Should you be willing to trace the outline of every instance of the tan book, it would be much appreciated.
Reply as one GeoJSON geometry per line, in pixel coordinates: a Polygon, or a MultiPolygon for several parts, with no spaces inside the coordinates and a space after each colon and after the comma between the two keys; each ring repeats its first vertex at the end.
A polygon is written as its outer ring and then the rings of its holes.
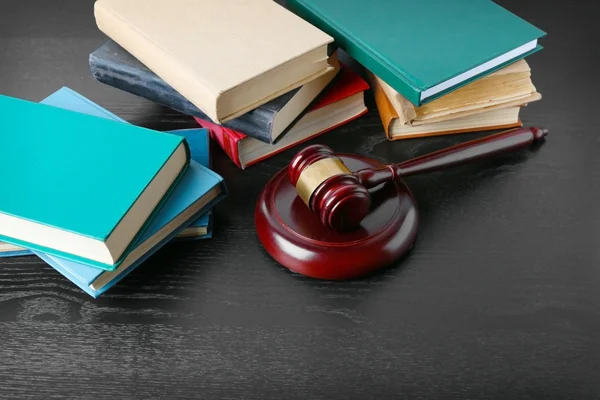
{"type": "Polygon", "coordinates": [[[210,117],[215,122],[220,124],[243,114],[275,98],[323,75],[332,69],[327,60],[327,45],[334,41],[331,37],[271,0],[96,0],[94,11],[98,28],[138,59],[171,86],[210,117]]]}
{"type": "Polygon", "coordinates": [[[456,118],[413,126],[402,121],[377,79],[371,74],[371,82],[375,100],[388,140],[394,140],[459,133],[500,129],[506,129],[523,126],[518,115],[523,104],[496,106],[486,110],[482,109],[475,113],[456,118]]]}
{"type": "Polygon", "coordinates": [[[402,125],[417,126],[445,121],[507,107],[526,104],[541,99],[541,95],[537,91],[531,80],[531,70],[525,60],[520,60],[487,76],[477,80],[431,102],[418,107],[415,106],[378,77],[373,76],[372,80],[376,80],[388,98],[398,117],[398,123],[402,125]]]}

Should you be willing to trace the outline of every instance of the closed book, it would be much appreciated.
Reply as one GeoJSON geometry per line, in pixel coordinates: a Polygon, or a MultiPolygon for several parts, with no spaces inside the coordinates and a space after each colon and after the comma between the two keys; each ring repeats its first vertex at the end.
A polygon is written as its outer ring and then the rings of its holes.
{"type": "Polygon", "coordinates": [[[18,246],[45,252],[108,270],[114,270],[130,251],[132,244],[148,225],[189,164],[189,149],[184,138],[82,113],[0,95],[0,108],[7,117],[0,120],[0,170],[5,171],[0,199],[0,240],[18,246]]]}
{"type": "Polygon", "coordinates": [[[334,41],[331,37],[271,0],[96,0],[94,10],[97,27],[149,68],[215,122],[220,124],[238,117],[325,74],[332,68],[327,62],[328,45],[334,41]]]}
{"type": "MultiPolygon", "coordinates": [[[[89,55],[89,64],[92,75],[100,82],[167,107],[184,114],[212,121],[207,115],[114,41],[110,40],[89,55]]],[[[333,70],[328,73],[298,88],[284,94],[238,117],[228,121],[222,125],[228,128],[239,131],[249,136],[267,143],[275,142],[331,81],[335,74],[333,70]]],[[[330,65],[335,66],[338,61],[330,56],[330,65]]]]}
{"type": "MultiPolygon", "coordinates": [[[[123,122],[127,122],[116,115],[94,103],[78,93],[67,87],[63,87],[46,98],[39,102],[41,103],[82,113],[123,122]]],[[[186,138],[190,152],[191,159],[210,169],[209,144],[209,134],[207,129],[182,129],[169,132],[186,138]]],[[[203,239],[212,237],[212,223],[211,210],[209,210],[181,232],[176,238],[181,240],[186,239],[203,239]]],[[[34,254],[28,249],[6,243],[0,242],[0,258],[7,257],[24,256],[34,254]]]]}
{"type": "Polygon", "coordinates": [[[212,171],[192,160],[189,167],[171,195],[157,214],[143,234],[136,242],[132,250],[115,271],[104,271],[75,261],[36,251],[34,253],[91,296],[97,297],[113,286],[127,275],[172,239],[194,220],[218,203],[226,195],[226,189],[222,178],[212,171]]]}
{"type": "MultiPolygon", "coordinates": [[[[79,94],[66,87],[64,87],[40,102],[42,103],[52,104],[59,108],[64,101],[65,108],[69,109],[78,108],[80,113],[90,109],[90,113],[95,113],[94,108],[98,111],[99,116],[104,111],[107,115],[113,115],[116,120],[120,118],[98,106],[79,94]]],[[[185,137],[190,148],[190,153],[191,159],[210,169],[209,162],[209,143],[210,137],[207,129],[193,129],[184,129],[168,132],[185,137]]],[[[174,241],[212,239],[212,210],[209,210],[193,222],[173,239],[174,241]]],[[[7,243],[0,242],[0,258],[17,257],[29,256],[33,254],[32,250],[7,243]]]]}
{"type": "Polygon", "coordinates": [[[538,40],[547,34],[490,0],[455,0],[451,1],[429,0],[287,0],[288,7],[298,15],[334,37],[337,45],[415,105],[420,106],[530,54],[541,50],[538,40]]]}
{"type": "Polygon", "coordinates": [[[218,143],[221,148],[238,167],[244,169],[299,144],[309,140],[345,124],[365,114],[367,110],[364,99],[364,93],[369,87],[366,81],[350,69],[343,67],[338,77],[301,119],[297,121],[287,134],[274,145],[269,145],[236,131],[215,124],[209,121],[196,118],[196,120],[201,126],[210,130],[211,137],[218,143]]]}

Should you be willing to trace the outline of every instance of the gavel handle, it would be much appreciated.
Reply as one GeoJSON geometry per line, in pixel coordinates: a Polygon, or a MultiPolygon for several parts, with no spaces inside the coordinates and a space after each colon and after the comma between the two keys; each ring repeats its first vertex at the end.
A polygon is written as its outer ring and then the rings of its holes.
{"type": "Polygon", "coordinates": [[[466,142],[397,164],[388,165],[380,169],[366,169],[358,171],[355,174],[366,188],[371,188],[400,176],[404,177],[437,170],[495,156],[501,153],[522,149],[530,146],[534,143],[542,140],[548,133],[547,129],[533,128],[520,128],[514,129],[466,142]]]}

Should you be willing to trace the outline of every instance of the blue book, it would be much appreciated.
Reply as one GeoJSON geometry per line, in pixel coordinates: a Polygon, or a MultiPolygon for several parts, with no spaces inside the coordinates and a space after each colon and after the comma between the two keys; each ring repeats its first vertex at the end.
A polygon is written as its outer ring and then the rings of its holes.
{"type": "MultiPolygon", "coordinates": [[[[38,251],[33,252],[91,296],[96,298],[116,284],[149,257],[192,225],[201,225],[201,220],[208,222],[206,218],[207,212],[227,195],[227,188],[222,178],[211,170],[197,162],[196,159],[209,164],[209,158],[201,148],[206,148],[206,141],[200,138],[206,137],[206,131],[202,129],[187,129],[173,132],[189,139],[190,153],[202,154],[191,160],[188,168],[170,195],[142,235],[136,240],[131,251],[115,271],[107,271],[92,267],[86,264],[38,251]]],[[[116,120],[121,119],[68,88],[63,88],[45,100],[57,106],[69,105],[74,110],[116,120]]]]}
{"type": "Polygon", "coordinates": [[[0,110],[11,117],[0,119],[0,169],[7,172],[3,177],[3,186],[10,189],[0,195],[0,240],[18,246],[33,249],[107,270],[114,270],[123,261],[166,200],[189,165],[190,157],[187,141],[181,137],[79,112],[0,95],[0,110]]]}
{"type": "MultiPolygon", "coordinates": [[[[41,103],[103,118],[107,118],[126,123],[126,121],[116,115],[92,102],[78,93],[66,87],[63,87],[40,102],[41,103]]],[[[209,132],[205,129],[202,128],[198,129],[187,129],[177,130],[169,132],[186,138],[189,147],[191,159],[208,168],[210,167],[209,144],[209,132]]],[[[197,219],[191,226],[183,230],[175,240],[205,239],[212,238],[212,218],[210,209],[206,214],[197,219]]],[[[0,258],[5,257],[25,256],[33,254],[30,250],[22,247],[7,243],[0,242],[0,258]]]]}

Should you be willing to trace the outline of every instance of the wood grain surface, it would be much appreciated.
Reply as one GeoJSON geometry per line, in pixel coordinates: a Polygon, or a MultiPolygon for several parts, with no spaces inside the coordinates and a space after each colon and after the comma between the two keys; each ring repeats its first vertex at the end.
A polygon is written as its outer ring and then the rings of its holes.
{"type": "MultiPolygon", "coordinates": [[[[296,148],[242,172],[214,145],[214,169],[226,179],[231,196],[216,208],[213,240],[168,245],[99,300],[94,300],[35,257],[0,260],[0,398],[147,399],[370,399],[590,399],[600,397],[600,138],[597,127],[599,78],[597,42],[599,14],[593,1],[499,1],[499,3],[548,32],[543,51],[529,58],[534,83],[544,98],[522,110],[523,123],[550,128],[548,141],[535,152],[525,152],[407,179],[420,207],[421,224],[414,250],[397,265],[372,277],[349,282],[322,282],[292,274],[272,260],[260,247],[253,223],[254,204],[265,182],[291,160],[296,148]]],[[[91,0],[19,0],[0,5],[0,93],[37,101],[66,85],[134,124],[156,129],[172,129],[195,126],[189,118],[93,81],[86,57],[106,39],[95,27],[91,0]]],[[[352,152],[388,163],[401,161],[485,134],[470,134],[388,143],[369,93],[369,114],[310,143],[325,143],[338,152],[352,152]]],[[[9,191],[0,180],[0,195],[9,191]]]]}

